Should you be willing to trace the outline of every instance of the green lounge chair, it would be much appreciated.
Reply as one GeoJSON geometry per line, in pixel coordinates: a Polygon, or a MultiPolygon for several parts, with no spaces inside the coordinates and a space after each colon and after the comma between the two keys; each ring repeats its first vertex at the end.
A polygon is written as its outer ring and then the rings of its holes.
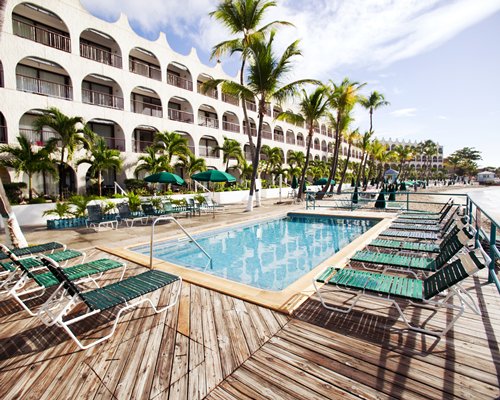
{"type": "Polygon", "coordinates": [[[87,210],[88,216],[86,223],[87,228],[92,227],[98,231],[103,226],[107,226],[113,229],[117,229],[118,225],[118,219],[110,219],[104,214],[103,214],[101,206],[97,204],[87,206],[87,210]]]}
{"type": "Polygon", "coordinates": [[[439,217],[437,216],[434,218],[429,218],[432,216],[428,216],[425,218],[414,218],[406,216],[401,216],[396,219],[394,223],[407,224],[420,224],[437,225],[443,222],[443,221],[449,214],[451,212],[455,215],[461,211],[461,205],[455,205],[451,204],[439,217]]]}
{"type": "Polygon", "coordinates": [[[461,220],[463,223],[467,223],[467,216],[461,217],[457,217],[450,219],[442,229],[440,232],[410,230],[394,229],[390,228],[382,232],[379,236],[385,236],[403,238],[408,239],[431,240],[436,241],[443,238],[449,231],[449,230],[455,226],[456,222],[461,220]]]}
{"type": "Polygon", "coordinates": [[[474,238],[474,231],[470,231],[469,227],[465,227],[461,230],[451,236],[441,248],[437,257],[425,257],[368,251],[366,250],[356,252],[350,260],[356,262],[362,263],[364,268],[367,264],[374,265],[385,266],[384,272],[390,269],[399,269],[404,268],[410,270],[415,269],[425,271],[435,271],[441,268],[461,250],[466,246],[470,245],[474,238]]]}
{"type": "MultiPolygon", "coordinates": [[[[28,267],[26,263],[12,255],[13,261],[22,273],[19,279],[8,292],[30,315],[34,316],[38,315],[31,308],[29,301],[43,296],[47,289],[51,288],[59,284],[57,279],[50,270],[48,271],[43,259],[49,260],[59,266],[58,262],[47,255],[41,255],[38,261],[42,261],[42,266],[32,267],[28,267]],[[32,279],[35,285],[25,289],[25,287],[32,279]],[[40,272],[44,270],[47,272],[40,272]]],[[[126,263],[110,259],[103,258],[80,264],[73,265],[64,269],[65,272],[70,279],[82,282],[93,282],[96,287],[100,287],[95,279],[98,279],[107,271],[118,268],[123,268],[120,278],[122,280],[126,270],[126,263]]]]}
{"type": "Polygon", "coordinates": [[[399,313],[402,320],[409,329],[419,332],[440,337],[446,334],[464,312],[466,306],[479,315],[480,311],[469,293],[461,287],[460,282],[472,275],[489,264],[491,260],[481,247],[473,251],[459,255],[458,259],[447,265],[424,280],[409,278],[404,278],[393,275],[350,269],[328,268],[319,276],[313,282],[317,294],[322,304],[326,309],[348,314],[362,297],[367,297],[376,301],[386,302],[395,307],[399,313]],[[397,299],[409,301],[411,305],[428,307],[453,309],[458,312],[443,329],[437,331],[410,324],[397,301],[397,299]],[[333,284],[337,289],[355,294],[352,304],[347,308],[338,308],[326,303],[320,291],[318,283],[325,283],[327,287],[333,284]],[[455,296],[459,297],[460,305],[454,305],[448,301],[455,296]],[[446,295],[439,301],[432,300],[447,290],[446,295]]]}
{"type": "Polygon", "coordinates": [[[151,305],[156,313],[166,311],[177,303],[183,280],[178,276],[157,270],[151,270],[94,290],[82,292],[77,284],[72,281],[66,270],[59,267],[55,262],[48,258],[42,257],[43,262],[57,279],[60,284],[59,288],[41,308],[38,316],[48,326],[56,324],[63,328],[81,349],[87,349],[110,338],[114,333],[120,317],[123,312],[147,302],[151,305]],[[112,325],[110,333],[88,344],[84,345],[72,330],[71,325],[116,306],[121,306],[112,325]],[[178,286],[172,301],[162,308],[157,308],[146,295],[175,282],[178,286]],[[81,304],[85,305],[86,310],[83,314],[67,319],[63,318],[81,304]],[[66,300],[60,301],[61,296],[66,300]]]}
{"type": "Polygon", "coordinates": [[[457,208],[447,217],[446,221],[443,220],[438,222],[435,224],[422,224],[415,221],[411,224],[397,221],[391,224],[390,228],[393,229],[412,230],[416,230],[434,232],[446,231],[453,222],[455,218],[458,214],[459,208],[457,208]]]}
{"type": "Polygon", "coordinates": [[[147,215],[141,214],[134,214],[131,212],[129,204],[127,202],[123,202],[116,205],[119,213],[119,222],[125,222],[127,227],[133,227],[135,221],[140,221],[143,225],[147,223],[148,219],[147,215]]]}
{"type": "MultiPolygon", "coordinates": [[[[30,246],[19,248],[8,248],[7,246],[3,245],[7,249],[18,257],[29,256],[41,253],[50,252],[61,249],[64,250],[66,246],[58,242],[48,242],[46,243],[30,246]]],[[[9,258],[9,255],[2,251],[0,253],[0,260],[5,260],[9,258]]]]}
{"type": "Polygon", "coordinates": [[[442,207],[438,212],[429,212],[425,211],[411,210],[403,211],[401,214],[402,217],[407,218],[413,218],[417,219],[424,218],[422,219],[433,218],[437,218],[439,219],[443,214],[443,213],[447,212],[454,202],[452,198],[450,198],[442,207]]]}

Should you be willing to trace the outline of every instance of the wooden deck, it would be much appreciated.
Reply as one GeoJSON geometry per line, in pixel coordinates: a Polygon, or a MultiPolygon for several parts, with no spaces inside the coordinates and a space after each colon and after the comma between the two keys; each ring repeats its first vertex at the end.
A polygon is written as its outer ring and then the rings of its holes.
{"type": "MultiPolygon", "coordinates": [[[[498,343],[500,332],[500,297],[492,285],[484,285],[485,279],[474,277],[466,283],[483,310],[482,317],[467,313],[447,336],[441,340],[404,330],[395,313],[370,302],[363,302],[349,316],[325,311],[314,297],[304,303],[292,318],[226,295],[190,284],[184,284],[179,304],[168,312],[156,315],[146,306],[125,315],[114,336],[107,342],[82,352],[59,327],[48,328],[22,311],[16,303],[1,294],[0,303],[0,399],[216,399],[249,399],[258,398],[281,399],[384,398],[494,398],[500,395],[500,354],[498,343]]],[[[99,336],[106,329],[101,318],[82,327],[82,336],[99,336]]],[[[407,311],[412,320],[424,320],[429,314],[409,307],[407,311]]],[[[169,288],[156,292],[157,303],[162,304],[169,299],[169,288]]],[[[327,296],[340,305],[347,295],[335,296],[327,296]]],[[[436,317],[438,325],[451,316],[444,314],[436,317]]],[[[128,273],[137,273],[139,268],[132,265],[128,273]]]]}

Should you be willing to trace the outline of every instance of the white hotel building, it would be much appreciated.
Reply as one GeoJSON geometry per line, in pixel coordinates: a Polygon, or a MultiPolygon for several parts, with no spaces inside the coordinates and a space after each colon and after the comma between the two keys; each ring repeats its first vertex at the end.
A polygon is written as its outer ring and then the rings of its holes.
{"type": "MultiPolygon", "coordinates": [[[[126,178],[132,178],[141,152],[151,143],[157,131],[178,131],[188,139],[190,148],[197,157],[205,157],[209,168],[224,168],[221,154],[214,153],[213,148],[222,145],[224,136],[239,140],[249,160],[248,141],[243,128],[243,114],[238,100],[216,91],[204,95],[200,91],[200,84],[210,78],[238,79],[225,74],[220,65],[209,67],[200,62],[195,49],[187,56],[176,53],[169,46],[163,32],[155,42],[139,36],[132,30],[126,17],[122,15],[117,22],[109,23],[93,16],[84,9],[77,0],[7,0],[0,41],[0,143],[16,144],[18,135],[25,135],[36,145],[41,145],[55,134],[48,129],[36,132],[31,124],[44,108],[56,107],[69,116],[80,116],[89,123],[93,131],[105,138],[109,147],[120,150],[125,161],[123,171],[106,177],[106,184],[112,184],[114,179],[121,185],[126,178]]],[[[274,117],[282,109],[276,104],[270,104],[264,120],[263,144],[282,149],[285,160],[289,151],[305,150],[307,132],[305,127],[274,121],[274,117]]],[[[316,128],[312,151],[312,158],[326,160],[333,143],[333,131],[324,123],[316,128]]],[[[73,164],[68,166],[66,186],[70,191],[84,192],[86,185],[87,163],[77,168],[73,164]]],[[[251,127],[254,133],[257,122],[255,103],[248,103],[251,127]]],[[[3,169],[0,173],[3,182],[25,179],[3,169]]],[[[360,149],[352,149],[352,161],[359,161],[361,154],[360,149]]],[[[347,156],[347,145],[342,143],[342,154],[347,156]]],[[[35,187],[41,188],[41,180],[39,176],[35,187]]],[[[74,159],[82,157],[81,151],[74,159]]],[[[54,191],[57,185],[49,185],[54,191]]]]}
{"type": "MultiPolygon", "coordinates": [[[[412,160],[409,161],[408,164],[410,168],[419,170],[427,168],[429,165],[429,160],[431,168],[442,169],[444,168],[443,163],[443,146],[436,142],[437,148],[437,154],[433,155],[431,159],[428,159],[426,155],[415,154],[412,160]]],[[[394,150],[395,146],[401,145],[405,147],[417,148],[420,142],[416,141],[394,139],[394,140],[390,138],[388,139],[383,138],[378,140],[387,146],[389,150],[394,150]]]]}

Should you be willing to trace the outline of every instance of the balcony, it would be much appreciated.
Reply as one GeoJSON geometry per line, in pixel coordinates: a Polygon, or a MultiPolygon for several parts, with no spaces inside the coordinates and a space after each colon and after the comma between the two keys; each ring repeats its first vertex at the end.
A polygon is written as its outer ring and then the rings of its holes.
{"type": "Polygon", "coordinates": [[[200,145],[199,148],[199,153],[200,157],[211,158],[218,159],[219,157],[219,151],[214,147],[210,146],[206,146],[200,145]]]}
{"type": "Polygon", "coordinates": [[[193,123],[194,119],[194,115],[192,113],[179,110],[171,108],[169,108],[168,111],[168,116],[170,120],[178,121],[186,123],[193,123]]]}
{"type": "Polygon", "coordinates": [[[124,101],[122,97],[116,96],[102,92],[94,91],[86,89],[82,89],[82,102],[87,104],[91,104],[99,106],[117,109],[122,110],[124,109],[124,101]]]}
{"type": "Polygon", "coordinates": [[[145,63],[139,61],[134,59],[129,59],[129,68],[130,72],[144,76],[153,79],[161,81],[161,68],[145,63]]]}
{"type": "Polygon", "coordinates": [[[28,128],[20,128],[19,131],[20,135],[24,136],[32,144],[39,146],[43,146],[47,144],[50,139],[59,138],[58,134],[52,131],[42,130],[36,130],[28,128]]]}
{"type": "Polygon", "coordinates": [[[237,106],[239,106],[239,100],[237,97],[224,93],[223,92],[221,97],[223,102],[224,102],[237,106]]]}
{"type": "Polygon", "coordinates": [[[0,143],[7,143],[7,127],[5,126],[0,126],[0,143]]]}
{"type": "Polygon", "coordinates": [[[295,143],[294,138],[292,137],[287,137],[286,139],[286,143],[289,144],[294,145],[295,143]]]}
{"type": "Polygon", "coordinates": [[[192,81],[189,80],[173,74],[167,72],[167,84],[172,85],[183,89],[192,91],[193,89],[193,85],[192,81]]]}
{"type": "Polygon", "coordinates": [[[305,146],[304,141],[304,139],[302,138],[297,138],[297,145],[303,147],[305,146]]]}
{"type": "Polygon", "coordinates": [[[211,89],[206,92],[203,92],[201,88],[202,84],[203,83],[197,82],[197,89],[198,93],[211,98],[218,99],[218,94],[216,89],[211,89]]]}
{"type": "Polygon", "coordinates": [[[17,90],[38,94],[69,100],[73,98],[72,90],[72,86],[44,80],[27,76],[16,74],[17,82],[17,90]]]}
{"type": "Polygon", "coordinates": [[[133,151],[136,153],[144,153],[146,148],[151,146],[153,143],[153,141],[138,140],[134,139],[132,144],[133,146],[133,151]]]}
{"type": "Polygon", "coordinates": [[[257,108],[255,103],[253,102],[246,101],[245,103],[248,110],[255,112],[257,111],[257,108]]]}
{"type": "Polygon", "coordinates": [[[219,127],[219,123],[218,119],[214,118],[198,116],[198,125],[201,126],[218,129],[219,127]]]}
{"type": "Polygon", "coordinates": [[[140,114],[145,115],[162,118],[163,116],[163,110],[161,105],[157,105],[136,100],[131,100],[131,108],[132,112],[140,114]]]}
{"type": "Polygon", "coordinates": [[[267,139],[272,140],[272,132],[269,130],[263,130],[262,133],[262,137],[263,139],[267,139]]]}
{"type": "Polygon", "coordinates": [[[101,136],[105,141],[108,148],[111,149],[120,150],[118,151],[124,152],[125,150],[125,139],[110,137],[105,137],[101,136]]]}
{"type": "Polygon", "coordinates": [[[225,131],[233,132],[238,133],[240,132],[240,125],[238,124],[226,121],[223,121],[222,125],[222,129],[225,131]]]}
{"type": "Polygon", "coordinates": [[[69,37],[55,31],[37,26],[28,22],[23,21],[13,18],[13,31],[15,35],[19,36],[50,47],[67,52],[71,52],[71,42],[69,37]]]}
{"type": "Polygon", "coordinates": [[[118,68],[122,68],[122,57],[118,55],[94,46],[84,43],[80,43],[80,53],[81,57],[85,58],[118,68]]]}
{"type": "Polygon", "coordinates": [[[283,133],[279,131],[277,133],[275,130],[274,139],[277,142],[284,143],[284,135],[283,133]]]}

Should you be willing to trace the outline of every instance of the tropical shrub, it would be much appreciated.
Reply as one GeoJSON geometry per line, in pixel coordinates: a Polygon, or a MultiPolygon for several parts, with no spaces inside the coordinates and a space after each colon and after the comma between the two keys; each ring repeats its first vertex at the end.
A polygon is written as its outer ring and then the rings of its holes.
{"type": "Polygon", "coordinates": [[[90,196],[88,197],[80,195],[74,195],[69,198],[69,203],[72,207],[71,214],[75,217],[84,217],[86,214],[86,209],[89,202],[95,199],[94,197],[90,196]]]}
{"type": "Polygon", "coordinates": [[[54,209],[47,210],[43,212],[43,216],[51,215],[55,215],[61,219],[66,217],[72,215],[69,204],[65,202],[57,202],[54,209]]]}
{"type": "Polygon", "coordinates": [[[147,189],[149,184],[145,181],[141,179],[125,179],[125,181],[124,182],[127,190],[136,192],[137,190],[142,189],[147,189]]]}
{"type": "Polygon", "coordinates": [[[137,194],[133,192],[129,192],[127,196],[130,210],[133,212],[135,212],[140,211],[141,207],[141,203],[140,196],[137,194]]]}

